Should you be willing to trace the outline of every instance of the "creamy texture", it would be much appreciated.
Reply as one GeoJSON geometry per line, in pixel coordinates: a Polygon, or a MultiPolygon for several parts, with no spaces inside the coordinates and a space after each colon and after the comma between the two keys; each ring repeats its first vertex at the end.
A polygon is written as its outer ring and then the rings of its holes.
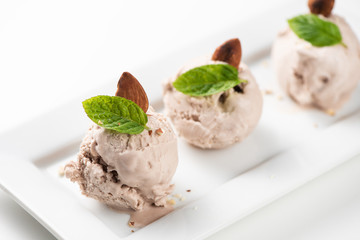
{"type": "MultiPolygon", "coordinates": [[[[170,182],[175,172],[178,163],[177,142],[176,137],[167,119],[161,114],[157,113],[150,107],[148,111],[148,121],[147,126],[153,130],[151,134],[145,129],[141,134],[133,135],[123,134],[102,128],[94,124],[90,128],[81,145],[77,161],[70,162],[65,168],[65,173],[66,177],[79,184],[83,194],[98,200],[117,210],[127,210],[139,219],[143,211],[144,222],[149,223],[149,219],[152,221],[161,216],[155,215],[152,217],[146,215],[153,207],[150,205],[160,206],[159,211],[165,214],[170,209],[166,206],[166,197],[173,191],[173,186],[170,182]],[[162,129],[162,134],[155,133],[157,129],[162,129]]],[[[140,226],[137,221],[135,226],[140,226]]]]}
{"type": "Polygon", "coordinates": [[[242,63],[239,68],[239,78],[249,81],[247,84],[241,84],[224,92],[221,92],[210,96],[200,97],[192,97],[184,94],[176,90],[172,84],[181,74],[191,69],[202,65],[213,64],[224,64],[224,62],[212,61],[207,57],[196,61],[180,69],[175,76],[169,79],[164,85],[164,99],[166,113],[171,119],[179,135],[185,138],[191,144],[201,148],[223,148],[241,141],[248,136],[258,123],[262,110],[262,96],[255,79],[246,65],[242,63]]]}
{"type": "Polygon", "coordinates": [[[314,47],[309,43],[297,37],[289,27],[279,33],[272,50],[272,58],[277,77],[281,86],[291,98],[301,105],[308,106],[313,106],[324,110],[340,108],[349,98],[360,79],[360,45],[356,36],[350,27],[344,19],[336,15],[332,15],[328,18],[320,17],[337,25],[341,32],[343,41],[347,46],[347,48],[339,44],[327,47],[314,47]]]}

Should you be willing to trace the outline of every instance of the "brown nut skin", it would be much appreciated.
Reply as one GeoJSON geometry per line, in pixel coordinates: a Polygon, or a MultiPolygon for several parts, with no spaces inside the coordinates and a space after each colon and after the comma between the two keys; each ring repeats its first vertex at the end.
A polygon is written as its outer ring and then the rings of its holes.
{"type": "Polygon", "coordinates": [[[117,96],[125,98],[134,102],[146,113],[148,109],[149,105],[148,99],[145,91],[139,82],[133,75],[128,72],[124,72],[121,76],[118,82],[117,89],[115,96],[117,96]]]}
{"type": "Polygon", "coordinates": [[[222,61],[227,63],[233,66],[238,69],[241,61],[242,52],[240,40],[238,38],[234,38],[229,40],[225,42],[216,49],[212,56],[212,60],[217,61],[222,61]]]}
{"type": "Polygon", "coordinates": [[[312,14],[320,14],[326,17],[329,17],[331,14],[332,10],[334,6],[335,0],[309,0],[308,2],[308,6],[312,14]]]}

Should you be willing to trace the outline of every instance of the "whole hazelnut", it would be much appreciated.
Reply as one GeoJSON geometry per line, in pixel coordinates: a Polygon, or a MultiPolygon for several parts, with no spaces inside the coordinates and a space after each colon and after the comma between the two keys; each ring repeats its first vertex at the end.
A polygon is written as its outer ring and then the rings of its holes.
{"type": "Polygon", "coordinates": [[[309,0],[308,2],[308,6],[312,14],[320,14],[326,17],[330,16],[332,9],[333,9],[335,0],[309,0]]]}

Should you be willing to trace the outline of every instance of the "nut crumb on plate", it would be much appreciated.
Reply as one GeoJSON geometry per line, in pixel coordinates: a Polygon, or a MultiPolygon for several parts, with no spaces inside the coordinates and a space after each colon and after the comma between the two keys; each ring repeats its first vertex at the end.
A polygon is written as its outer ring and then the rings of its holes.
{"type": "Polygon", "coordinates": [[[336,114],[334,110],[332,109],[328,109],[327,111],[326,109],[326,114],[328,114],[330,116],[334,116],[336,114]]]}
{"type": "Polygon", "coordinates": [[[173,197],[180,199],[182,198],[182,195],[180,194],[174,194],[173,197]]]}
{"type": "Polygon", "coordinates": [[[264,90],[264,94],[269,95],[273,94],[273,91],[269,89],[265,89],[267,90],[264,90]]]}
{"type": "Polygon", "coordinates": [[[58,170],[58,173],[60,177],[63,177],[65,174],[65,167],[64,166],[60,166],[58,170]]]}
{"type": "Polygon", "coordinates": [[[171,205],[175,205],[176,203],[177,202],[173,199],[169,199],[171,200],[167,200],[167,203],[171,205]]]}

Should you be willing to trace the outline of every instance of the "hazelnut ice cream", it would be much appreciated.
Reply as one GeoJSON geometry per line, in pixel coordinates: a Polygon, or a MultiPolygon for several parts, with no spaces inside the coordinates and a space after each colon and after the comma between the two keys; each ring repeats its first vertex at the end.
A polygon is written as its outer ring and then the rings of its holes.
{"type": "Polygon", "coordinates": [[[187,140],[189,143],[198,147],[207,149],[214,148],[223,148],[241,141],[251,133],[257,124],[261,115],[262,109],[262,96],[254,77],[247,66],[242,62],[238,68],[238,74],[240,79],[244,79],[248,81],[247,83],[242,83],[228,90],[213,95],[201,97],[194,97],[186,95],[176,90],[172,84],[179,76],[190,69],[203,65],[214,64],[227,64],[224,62],[211,60],[209,56],[205,58],[189,64],[183,67],[172,77],[164,84],[163,100],[164,100],[166,113],[171,120],[179,135],[187,140]]]}
{"type": "Polygon", "coordinates": [[[279,33],[273,46],[272,53],[272,59],[278,80],[283,90],[297,103],[304,106],[310,106],[325,110],[335,110],[340,108],[349,98],[356,87],[360,79],[360,45],[356,36],[346,21],[341,17],[332,13],[328,18],[319,15],[320,18],[334,23],[339,27],[343,41],[347,47],[339,44],[333,46],[321,47],[314,47],[308,42],[301,39],[288,27],[279,33]]]}
{"type": "Polygon", "coordinates": [[[178,161],[176,137],[167,119],[161,114],[154,112],[152,108],[149,108],[148,113],[149,117],[148,126],[154,130],[148,131],[144,131],[140,134],[136,135],[121,134],[114,131],[108,130],[94,124],[92,124],[86,136],[81,144],[80,151],[76,161],[71,162],[65,166],[65,176],[73,181],[78,183],[83,194],[96,199],[116,209],[131,209],[137,211],[142,211],[146,207],[152,204],[156,206],[166,206],[166,197],[172,192],[173,188],[171,181],[176,169],[178,161]]]}
{"type": "Polygon", "coordinates": [[[83,140],[76,161],[72,161],[65,166],[65,176],[74,182],[78,183],[83,194],[89,197],[96,199],[114,209],[131,214],[129,224],[134,227],[140,227],[148,224],[172,210],[172,206],[167,203],[167,197],[172,191],[174,187],[171,181],[178,164],[177,139],[169,122],[162,114],[155,112],[153,108],[148,106],[148,101],[145,92],[138,81],[129,73],[125,72],[119,80],[118,87],[122,87],[121,92],[119,88],[115,97],[105,96],[99,96],[83,101],[84,108],[90,119],[94,121],[83,140]],[[143,119],[147,116],[146,125],[143,129],[133,133],[128,132],[137,124],[137,118],[143,119]],[[133,99],[133,101],[117,96],[119,93],[133,99]],[[139,117],[130,117],[129,113],[139,117]],[[104,120],[93,120],[98,117],[104,120]]]}

